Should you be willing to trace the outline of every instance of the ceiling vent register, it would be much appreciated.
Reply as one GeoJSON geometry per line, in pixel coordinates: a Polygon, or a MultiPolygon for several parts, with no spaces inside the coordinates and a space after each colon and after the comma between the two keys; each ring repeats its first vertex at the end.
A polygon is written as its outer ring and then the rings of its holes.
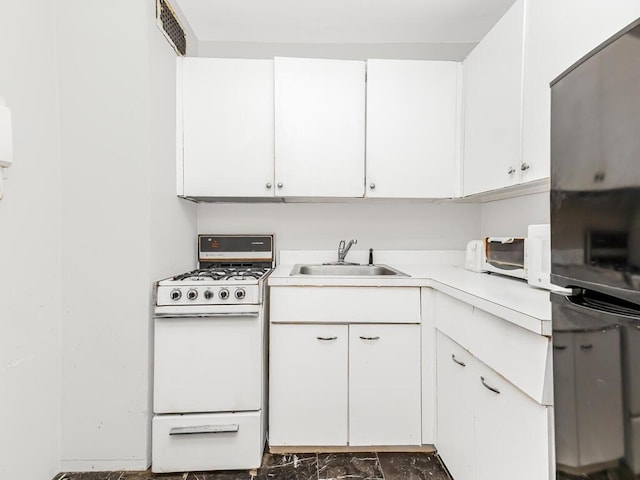
{"type": "Polygon", "coordinates": [[[170,5],[164,0],[156,0],[156,15],[157,25],[161,30],[169,42],[178,54],[182,56],[186,55],[186,38],[184,30],[180,24],[178,18],[170,5]]]}

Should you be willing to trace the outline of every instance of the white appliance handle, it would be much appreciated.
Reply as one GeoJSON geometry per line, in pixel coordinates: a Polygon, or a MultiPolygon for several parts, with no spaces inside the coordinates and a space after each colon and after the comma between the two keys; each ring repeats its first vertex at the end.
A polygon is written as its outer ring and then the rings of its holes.
{"type": "Polygon", "coordinates": [[[162,319],[163,318],[214,318],[251,317],[258,317],[260,314],[260,312],[254,311],[248,312],[228,312],[206,313],[158,313],[154,314],[154,318],[162,319]]]}
{"type": "Polygon", "coordinates": [[[179,435],[208,434],[229,433],[234,433],[239,431],[239,424],[229,424],[227,425],[205,425],[199,426],[177,427],[171,428],[169,434],[170,436],[179,435]]]}

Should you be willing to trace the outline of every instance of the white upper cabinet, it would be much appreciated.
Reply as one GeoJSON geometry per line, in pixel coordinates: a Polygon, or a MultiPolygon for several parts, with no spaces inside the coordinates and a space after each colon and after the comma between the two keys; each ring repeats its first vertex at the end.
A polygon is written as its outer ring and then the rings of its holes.
{"type": "Polygon", "coordinates": [[[274,109],[273,60],[186,58],[182,60],[182,77],[178,87],[178,125],[182,120],[183,128],[177,130],[182,136],[182,144],[178,139],[178,195],[193,197],[272,197],[274,193],[274,109]]]}
{"type": "Polygon", "coordinates": [[[284,197],[364,197],[365,99],[365,61],[355,61],[286,58],[275,58],[275,137],[276,195],[284,197]]]}
{"type": "Polygon", "coordinates": [[[553,0],[537,0],[527,2],[527,27],[525,49],[524,104],[523,127],[523,162],[531,166],[523,174],[523,182],[549,176],[550,154],[550,83],[568,68],[593,49],[640,16],[640,3],[636,0],[567,0],[560,2],[553,0]]]}
{"type": "Polygon", "coordinates": [[[520,183],[522,151],[522,97],[525,0],[519,0],[503,17],[468,56],[463,63],[464,79],[464,113],[465,117],[464,138],[463,190],[465,195],[488,191],[520,183]]]}
{"type": "Polygon", "coordinates": [[[459,62],[388,60],[367,60],[367,92],[366,197],[409,198],[431,198],[454,197],[459,193],[459,151],[461,66],[459,62]]]}

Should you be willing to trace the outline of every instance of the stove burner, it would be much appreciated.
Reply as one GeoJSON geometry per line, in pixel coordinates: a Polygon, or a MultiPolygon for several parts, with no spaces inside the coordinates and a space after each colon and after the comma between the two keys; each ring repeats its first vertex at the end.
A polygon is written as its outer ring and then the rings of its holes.
{"type": "Polygon", "coordinates": [[[257,280],[261,278],[264,274],[270,270],[269,268],[241,267],[211,267],[213,268],[199,269],[173,277],[172,280],[177,281],[185,280],[192,281],[203,281],[240,280],[249,280],[253,279],[257,280]]]}

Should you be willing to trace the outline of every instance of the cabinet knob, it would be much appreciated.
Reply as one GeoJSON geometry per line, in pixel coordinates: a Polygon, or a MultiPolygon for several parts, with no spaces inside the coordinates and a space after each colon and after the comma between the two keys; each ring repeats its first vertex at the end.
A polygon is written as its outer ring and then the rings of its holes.
{"type": "Polygon", "coordinates": [[[515,168],[510,166],[508,169],[508,175],[511,175],[516,172],[515,168]]]}
{"type": "Polygon", "coordinates": [[[278,182],[277,185],[278,188],[283,188],[283,184],[282,182],[278,182]]]}
{"type": "Polygon", "coordinates": [[[370,183],[369,188],[372,190],[374,190],[376,187],[375,183],[371,182],[373,183],[370,183]]]}
{"type": "Polygon", "coordinates": [[[522,163],[520,167],[521,171],[525,171],[529,169],[530,167],[530,165],[526,163],[522,163]]]}
{"type": "Polygon", "coordinates": [[[267,184],[266,182],[266,187],[267,189],[271,189],[272,187],[272,185],[269,181],[267,184]]]}

